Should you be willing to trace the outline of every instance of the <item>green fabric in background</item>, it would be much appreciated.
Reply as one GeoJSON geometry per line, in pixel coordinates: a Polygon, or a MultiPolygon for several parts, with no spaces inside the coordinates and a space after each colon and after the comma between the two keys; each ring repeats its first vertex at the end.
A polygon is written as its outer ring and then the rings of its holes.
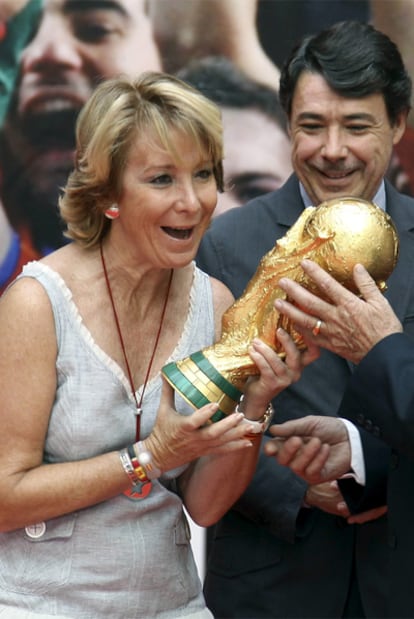
{"type": "Polygon", "coordinates": [[[19,57],[22,50],[30,40],[36,30],[41,11],[42,4],[42,0],[30,0],[27,4],[20,12],[7,22],[7,31],[5,37],[0,43],[0,127],[2,124],[9,104],[18,70],[19,57]]]}

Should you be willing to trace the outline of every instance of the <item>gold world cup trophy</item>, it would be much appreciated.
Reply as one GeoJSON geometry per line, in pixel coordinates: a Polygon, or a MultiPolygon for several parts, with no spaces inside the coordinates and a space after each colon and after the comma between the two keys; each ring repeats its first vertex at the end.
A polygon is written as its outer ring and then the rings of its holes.
{"type": "Polygon", "coordinates": [[[162,374],[178,393],[194,408],[199,408],[210,402],[218,402],[219,408],[211,420],[216,421],[233,412],[242,394],[248,377],[259,373],[247,351],[253,338],[259,337],[281,356],[285,353],[276,337],[276,328],[281,327],[289,333],[299,348],[304,349],[305,345],[301,336],[293,327],[290,320],[276,311],[274,301],[278,298],[286,298],[286,293],[278,287],[278,281],[283,277],[289,277],[316,294],[321,295],[309,278],[305,275],[300,265],[302,259],[307,258],[316,262],[349,290],[357,293],[352,274],[355,263],[363,264],[375,281],[380,290],[385,291],[387,279],[396,265],[399,245],[397,232],[391,218],[374,203],[350,197],[323,202],[319,206],[306,208],[292,227],[261,260],[257,269],[242,295],[223,315],[221,339],[217,343],[176,362],[170,363],[163,367],[162,374]]]}

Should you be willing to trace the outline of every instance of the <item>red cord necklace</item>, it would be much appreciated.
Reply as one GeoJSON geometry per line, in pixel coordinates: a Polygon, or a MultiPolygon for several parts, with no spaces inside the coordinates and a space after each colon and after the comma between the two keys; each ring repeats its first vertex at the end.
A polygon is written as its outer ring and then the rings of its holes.
{"type": "MultiPolygon", "coordinates": [[[[100,243],[100,255],[108,293],[111,303],[115,322],[127,372],[131,389],[136,406],[136,429],[135,442],[140,441],[140,425],[142,410],[142,405],[144,396],[160,337],[168,303],[173,275],[173,268],[171,270],[165,298],[158,329],[149,363],[147,369],[139,401],[138,401],[131,371],[127,356],[119,320],[108,275],[102,247],[102,243],[100,243]]],[[[142,488],[142,493],[129,489],[123,493],[132,498],[143,498],[151,491],[151,482],[147,482],[142,488]]]]}

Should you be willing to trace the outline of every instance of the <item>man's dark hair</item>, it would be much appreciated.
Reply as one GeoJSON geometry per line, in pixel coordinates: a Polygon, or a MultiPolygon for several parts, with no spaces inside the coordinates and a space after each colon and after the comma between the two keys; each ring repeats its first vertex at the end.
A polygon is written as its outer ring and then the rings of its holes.
{"type": "Polygon", "coordinates": [[[240,109],[256,109],[274,121],[286,132],[286,118],[280,103],[277,91],[263,84],[256,82],[235,66],[228,58],[220,56],[212,56],[192,61],[177,73],[178,77],[199,90],[203,94],[221,107],[232,107],[240,109]]]}
{"type": "Polygon", "coordinates": [[[332,90],[345,98],[360,98],[374,94],[382,94],[384,99],[390,123],[394,125],[399,114],[404,111],[408,112],[411,106],[411,80],[406,70],[397,46],[384,34],[366,23],[355,21],[342,21],[315,35],[305,37],[293,50],[282,69],[279,93],[281,104],[290,118],[293,95],[300,75],[304,72],[320,74],[332,90]]]}

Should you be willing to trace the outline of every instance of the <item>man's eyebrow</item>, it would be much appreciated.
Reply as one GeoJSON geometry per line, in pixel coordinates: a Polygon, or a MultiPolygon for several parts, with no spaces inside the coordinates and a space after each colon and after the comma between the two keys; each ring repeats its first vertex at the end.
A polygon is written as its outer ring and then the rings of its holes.
{"type": "Polygon", "coordinates": [[[323,115],[311,112],[302,112],[297,116],[297,120],[301,121],[308,120],[321,120],[323,117],[323,115]]]}
{"type": "MultiPolygon", "coordinates": [[[[356,113],[347,114],[343,115],[343,119],[350,121],[360,121],[375,122],[375,119],[373,115],[367,112],[354,112],[356,113]]],[[[314,120],[316,121],[324,119],[324,115],[312,112],[304,112],[298,115],[297,120],[300,121],[314,120]]]]}
{"type": "Polygon", "coordinates": [[[296,122],[312,121],[312,120],[316,122],[322,122],[324,117],[323,118],[323,114],[318,114],[314,112],[302,112],[296,116],[296,122]]]}
{"type": "Polygon", "coordinates": [[[361,121],[361,120],[369,122],[374,122],[375,120],[374,116],[373,115],[369,113],[365,113],[361,112],[362,113],[357,113],[349,114],[344,116],[345,119],[350,121],[355,120],[361,121]]]}
{"type": "Polygon", "coordinates": [[[115,0],[67,0],[63,7],[63,13],[70,13],[75,11],[80,12],[84,12],[92,10],[108,10],[112,11],[117,12],[124,17],[128,17],[128,14],[124,7],[118,2],[115,0]]]}

